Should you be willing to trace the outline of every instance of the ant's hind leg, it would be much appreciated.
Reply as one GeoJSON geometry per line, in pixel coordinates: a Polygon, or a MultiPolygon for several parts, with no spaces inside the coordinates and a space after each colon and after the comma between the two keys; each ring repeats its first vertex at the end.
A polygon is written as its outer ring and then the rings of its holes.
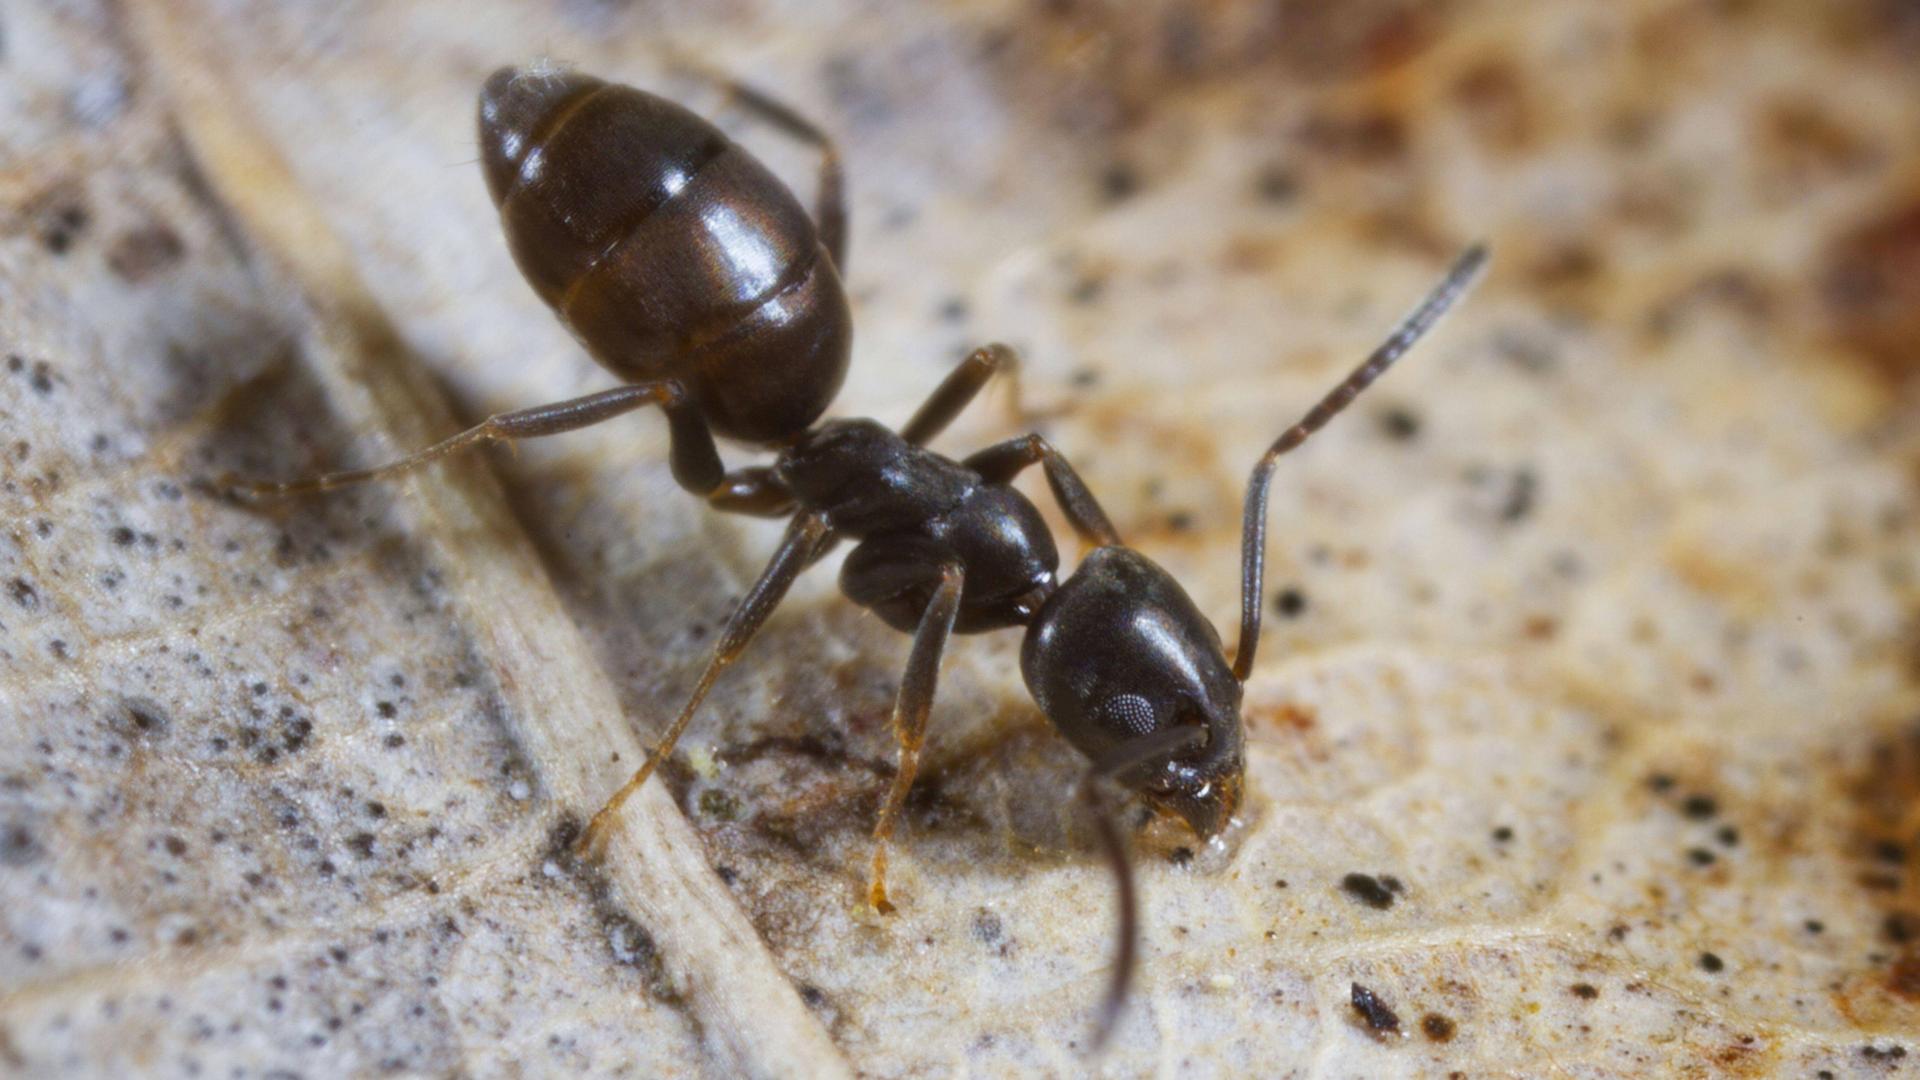
{"type": "Polygon", "coordinates": [[[823,130],[792,107],[764,92],[685,57],[676,57],[677,64],[690,72],[718,84],[733,102],[753,113],[788,136],[815,149],[820,155],[814,213],[815,227],[842,278],[846,274],[848,221],[845,199],[844,171],[837,145],[823,130]]]}
{"type": "Polygon", "coordinates": [[[958,566],[946,566],[917,628],[892,715],[892,725],[899,744],[899,764],[874,830],[875,845],[867,900],[875,910],[885,915],[894,911],[885,888],[888,846],[898,817],[915,776],[935,693],[940,660],[956,618],[965,577],[958,566]]]}
{"type": "Polygon", "coordinates": [[[941,383],[899,433],[904,440],[915,445],[925,445],[946,428],[996,375],[1004,375],[1008,383],[1010,409],[1017,422],[1026,418],[1021,406],[1019,375],[1021,362],[1018,352],[1006,345],[994,343],[974,350],[941,383]]]}
{"type": "Polygon", "coordinates": [[[703,496],[720,484],[724,471],[705,419],[677,382],[669,380],[623,386],[570,400],[495,415],[469,429],[392,463],[370,468],[340,471],[291,482],[252,481],[229,475],[216,482],[219,488],[247,495],[271,497],[321,492],[361,483],[392,478],[485,443],[551,435],[580,430],[648,405],[659,405],[667,415],[671,433],[671,465],[675,478],[685,489],[703,496]]]}
{"type": "Polygon", "coordinates": [[[809,514],[794,519],[773,558],[729,618],[711,659],[683,708],[638,769],[592,818],[579,841],[579,851],[595,855],[603,848],[605,835],[627,800],[640,789],[677,742],[722,671],[736,661],[808,564],[812,554],[830,533],[823,515],[809,514]]]}

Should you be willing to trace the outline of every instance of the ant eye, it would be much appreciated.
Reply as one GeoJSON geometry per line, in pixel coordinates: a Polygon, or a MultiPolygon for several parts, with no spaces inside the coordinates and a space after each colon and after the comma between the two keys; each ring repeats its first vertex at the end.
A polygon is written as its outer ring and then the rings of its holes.
{"type": "Polygon", "coordinates": [[[1122,694],[1108,700],[1103,710],[1105,725],[1112,734],[1123,739],[1150,734],[1157,729],[1157,714],[1151,703],[1138,694],[1122,694]]]}

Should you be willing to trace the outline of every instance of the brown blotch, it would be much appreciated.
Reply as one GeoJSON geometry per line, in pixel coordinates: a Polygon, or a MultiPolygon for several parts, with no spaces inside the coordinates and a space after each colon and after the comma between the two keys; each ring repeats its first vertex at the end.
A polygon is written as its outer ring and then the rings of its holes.
{"type": "Polygon", "coordinates": [[[1544,291],[1559,292],[1585,289],[1598,283],[1604,275],[1605,267],[1599,251],[1585,241],[1571,240],[1553,245],[1534,258],[1526,268],[1526,277],[1533,286],[1544,291]]]}
{"type": "Polygon", "coordinates": [[[1909,1002],[1920,1002],[1920,956],[1906,956],[1895,962],[1890,968],[1886,982],[1887,989],[1895,995],[1909,1002]]]}
{"type": "Polygon", "coordinates": [[[1476,136],[1490,148],[1511,153],[1523,149],[1533,141],[1535,123],[1526,98],[1526,90],[1518,70],[1505,58],[1491,58],[1472,65],[1456,79],[1451,89],[1451,95],[1469,121],[1476,136]]]}
{"type": "Polygon", "coordinates": [[[1822,181],[1853,173],[1872,164],[1878,156],[1866,140],[1811,100],[1776,102],[1761,115],[1759,141],[1765,168],[1784,196],[1801,193],[1822,181]]]}
{"type": "MultiPolygon", "coordinates": [[[[1901,1008],[1920,1000],[1920,913],[1920,876],[1907,872],[1908,847],[1900,840],[1920,833],[1920,720],[1910,720],[1875,739],[1863,758],[1864,770],[1852,783],[1850,793],[1856,807],[1854,857],[1862,869],[1855,879],[1880,914],[1879,936],[1887,945],[1884,970],[1874,974],[1864,985],[1881,989],[1901,1002],[1901,1008]]],[[[1869,1008],[1870,998],[1863,995],[1848,1001],[1849,1011],[1870,1022],[1873,1018],[1860,1012],[1869,1008]]]]}
{"type": "Polygon", "coordinates": [[[1421,1019],[1421,1030],[1431,1041],[1442,1043],[1451,1041],[1456,1033],[1456,1024],[1450,1019],[1438,1013],[1428,1013],[1421,1019]]]}
{"type": "Polygon", "coordinates": [[[1271,715],[1271,720],[1277,726],[1300,732],[1311,730],[1317,724],[1317,711],[1310,707],[1289,702],[1281,704],[1271,715]]]}
{"type": "Polygon", "coordinates": [[[1273,269],[1278,262],[1283,249],[1282,245],[1272,237],[1243,233],[1239,233],[1230,239],[1221,252],[1218,261],[1222,271],[1231,274],[1259,274],[1273,269]]]}
{"type": "Polygon", "coordinates": [[[1333,5],[1312,0],[1282,0],[1273,19],[1274,39],[1285,68],[1318,76],[1348,79],[1387,72],[1424,53],[1442,30],[1434,16],[1438,6],[1403,0],[1351,0],[1333,5]]]}
{"type": "Polygon", "coordinates": [[[1920,367],[1920,352],[1913,347],[1920,338],[1920,194],[1840,234],[1825,250],[1819,280],[1828,323],[1838,341],[1857,355],[1873,374],[1894,385],[1906,382],[1920,367]]]}
{"type": "Polygon", "coordinates": [[[1346,113],[1318,112],[1307,118],[1298,131],[1298,138],[1310,150],[1319,155],[1361,165],[1378,166],[1400,161],[1407,155],[1409,144],[1407,125],[1402,117],[1384,108],[1370,107],[1346,113]]]}
{"type": "Polygon", "coordinates": [[[185,248],[178,234],[165,224],[155,223],[119,234],[110,246],[107,255],[107,263],[111,271],[129,283],[138,284],[169,268],[183,256],[185,248]]]}
{"type": "Polygon", "coordinates": [[[1756,331],[1764,328],[1780,306],[1776,288],[1744,268],[1726,267],[1708,272],[1679,290],[1657,302],[1643,317],[1643,330],[1657,338],[1667,338],[1702,316],[1716,314],[1733,319],[1756,331]]]}

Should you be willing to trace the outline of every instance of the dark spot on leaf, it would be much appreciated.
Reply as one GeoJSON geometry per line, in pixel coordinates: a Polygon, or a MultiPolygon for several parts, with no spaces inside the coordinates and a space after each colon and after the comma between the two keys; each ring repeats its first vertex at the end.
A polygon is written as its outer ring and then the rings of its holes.
{"type": "Polygon", "coordinates": [[[1383,910],[1391,907],[1394,901],[1394,894],[1376,878],[1370,875],[1359,873],[1349,873],[1342,879],[1341,888],[1355,899],[1373,908],[1383,910]]]}
{"type": "Polygon", "coordinates": [[[107,263],[110,270],[127,282],[137,284],[166,269],[179,260],[184,252],[184,245],[178,235],[165,224],[155,223],[123,233],[112,242],[107,254],[107,263]]]}
{"type": "Polygon", "coordinates": [[[1103,170],[1100,179],[1100,185],[1103,198],[1110,202],[1122,201],[1137,193],[1141,187],[1141,179],[1136,169],[1129,163],[1122,161],[1116,161],[1103,170]]]}
{"type": "Polygon", "coordinates": [[[998,914],[986,908],[981,908],[976,911],[972,923],[972,936],[984,944],[995,944],[1001,941],[1004,935],[1004,922],[998,914]]]}
{"type": "Polygon", "coordinates": [[[44,856],[44,850],[29,830],[23,825],[14,824],[0,827],[0,865],[16,867],[27,866],[44,856]]]}
{"type": "Polygon", "coordinates": [[[40,603],[38,591],[32,584],[23,578],[17,577],[9,581],[8,590],[9,594],[16,604],[25,609],[30,611],[38,609],[40,603]]]}
{"type": "Polygon", "coordinates": [[[1380,415],[1381,428],[1387,436],[1398,441],[1409,441],[1417,436],[1421,426],[1419,417],[1411,411],[1401,406],[1387,410],[1380,415]]]}
{"type": "Polygon", "coordinates": [[[1298,176],[1290,170],[1278,164],[1273,164],[1262,168],[1255,177],[1254,190],[1261,200],[1278,205],[1290,202],[1298,195],[1300,184],[1298,176]]]}

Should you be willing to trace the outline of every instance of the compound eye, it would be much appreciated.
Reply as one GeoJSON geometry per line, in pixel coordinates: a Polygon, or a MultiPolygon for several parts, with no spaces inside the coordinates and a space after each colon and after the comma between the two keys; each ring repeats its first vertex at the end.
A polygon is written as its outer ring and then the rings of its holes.
{"type": "Polygon", "coordinates": [[[1158,728],[1156,711],[1150,702],[1142,696],[1134,694],[1121,694],[1108,700],[1102,709],[1102,726],[1119,741],[1150,734],[1158,728]]]}

